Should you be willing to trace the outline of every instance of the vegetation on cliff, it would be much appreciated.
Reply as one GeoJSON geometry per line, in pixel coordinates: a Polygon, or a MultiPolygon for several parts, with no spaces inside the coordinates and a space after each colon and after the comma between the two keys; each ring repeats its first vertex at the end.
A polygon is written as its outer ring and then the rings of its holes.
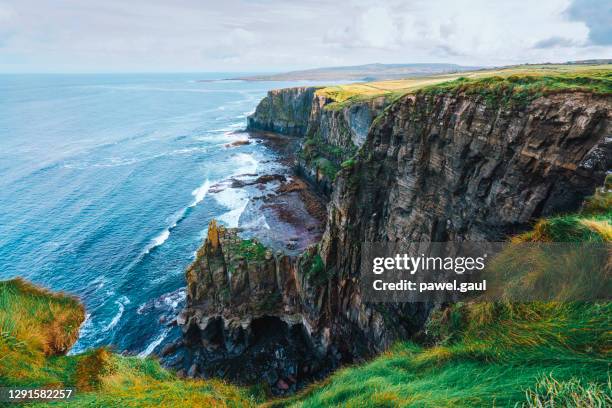
{"type": "MultiPolygon", "coordinates": [[[[305,407],[338,406],[380,407],[505,406],[543,407],[562,406],[604,407],[612,403],[612,389],[610,385],[610,303],[556,302],[508,303],[471,302],[455,304],[437,311],[430,318],[421,342],[399,342],[387,352],[366,364],[342,369],[323,381],[312,385],[292,398],[268,401],[263,405],[305,407]]],[[[84,317],[82,307],[74,298],[41,290],[21,280],[13,280],[0,283],[0,322],[2,329],[0,367],[0,384],[26,386],[77,386],[77,398],[64,405],[77,404],[91,406],[253,406],[262,401],[254,396],[253,390],[232,386],[216,380],[181,380],[151,359],[119,356],[104,348],[73,356],[62,355],[75,339],[77,329],[84,317]]],[[[609,242],[612,219],[611,192],[605,187],[588,199],[580,214],[561,216],[540,220],[530,232],[514,237],[518,241],[595,240],[609,242]]],[[[316,254],[308,259],[313,275],[319,275],[324,267],[316,254]]]]}
{"type": "Polygon", "coordinates": [[[84,309],[75,298],[59,294],[55,294],[34,286],[20,279],[0,282],[0,385],[35,385],[55,381],[63,369],[60,364],[56,364],[55,356],[64,354],[77,339],[80,325],[84,319],[84,309]],[[48,362],[54,363],[48,366],[48,362]]]}
{"type": "MultiPolygon", "coordinates": [[[[175,374],[163,369],[155,359],[120,356],[104,348],[97,349],[78,355],[64,355],[76,340],[80,324],[84,321],[84,309],[75,298],[62,294],[55,294],[18,279],[0,282],[0,386],[39,387],[76,387],[76,396],[69,401],[47,404],[51,406],[135,407],[174,406],[252,406],[255,400],[246,391],[217,380],[190,380],[178,378],[175,374]]],[[[34,406],[47,406],[44,402],[34,406]]]]}
{"type": "Polygon", "coordinates": [[[495,106],[509,106],[525,107],[528,103],[537,98],[551,93],[570,92],[585,92],[606,95],[612,95],[612,70],[595,70],[586,72],[557,73],[553,74],[533,73],[516,74],[508,76],[493,76],[482,78],[470,78],[462,76],[452,81],[430,86],[423,88],[422,92],[430,94],[450,94],[462,92],[468,95],[479,95],[483,97],[487,104],[495,106]]]}
{"type": "Polygon", "coordinates": [[[326,97],[332,100],[325,109],[341,109],[353,103],[379,97],[385,97],[391,101],[409,93],[414,93],[421,90],[434,93],[441,93],[460,90],[468,90],[472,92],[484,92],[489,98],[504,92],[508,88],[512,88],[518,99],[527,95],[538,95],[548,92],[581,91],[608,94],[612,94],[612,67],[608,65],[586,65],[582,66],[560,65],[525,65],[501,69],[481,70],[461,73],[376,82],[358,83],[326,87],[316,91],[317,95],[326,97]]]}

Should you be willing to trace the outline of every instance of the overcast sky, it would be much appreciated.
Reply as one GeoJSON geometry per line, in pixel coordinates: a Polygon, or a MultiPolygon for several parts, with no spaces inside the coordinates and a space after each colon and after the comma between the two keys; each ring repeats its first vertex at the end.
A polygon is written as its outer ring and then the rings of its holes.
{"type": "Polygon", "coordinates": [[[281,71],[325,66],[352,65],[377,62],[385,63],[441,62],[488,66],[531,62],[560,61],[612,57],[612,0],[437,0],[389,1],[345,0],[341,1],[231,0],[200,1],[190,0],[114,0],[96,1],[74,0],[0,0],[0,72],[230,71],[281,71]]]}

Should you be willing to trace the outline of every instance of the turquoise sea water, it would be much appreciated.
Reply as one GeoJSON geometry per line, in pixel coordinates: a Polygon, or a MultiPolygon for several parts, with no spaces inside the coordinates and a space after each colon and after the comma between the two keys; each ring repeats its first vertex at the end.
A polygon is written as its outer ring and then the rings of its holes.
{"type": "Polygon", "coordinates": [[[0,75],[0,279],[20,276],[55,290],[64,290],[79,296],[87,307],[87,318],[73,352],[100,345],[113,345],[117,350],[146,355],[161,345],[171,329],[160,323],[160,315],[171,320],[184,301],[184,269],[192,260],[212,217],[231,225],[236,225],[248,198],[232,190],[222,194],[207,194],[209,186],[234,175],[254,172],[274,161],[274,153],[259,143],[228,149],[224,144],[247,137],[235,131],[245,128],[247,116],[269,89],[298,85],[294,83],[266,82],[218,81],[224,74],[132,75],[0,75]]]}

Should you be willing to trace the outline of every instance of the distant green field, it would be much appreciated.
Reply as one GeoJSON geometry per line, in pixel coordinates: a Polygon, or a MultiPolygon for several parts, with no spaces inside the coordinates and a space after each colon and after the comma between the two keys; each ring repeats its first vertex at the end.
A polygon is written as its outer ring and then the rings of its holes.
{"type": "Polygon", "coordinates": [[[490,86],[494,83],[509,83],[522,82],[525,89],[536,91],[547,90],[551,91],[572,90],[582,90],[608,94],[612,93],[612,65],[528,65],[492,70],[482,70],[452,74],[411,78],[397,80],[349,84],[326,87],[318,90],[316,94],[331,98],[334,102],[328,105],[328,109],[336,109],[361,100],[382,97],[393,99],[403,95],[426,89],[443,91],[469,85],[473,87],[482,86],[490,86]]]}

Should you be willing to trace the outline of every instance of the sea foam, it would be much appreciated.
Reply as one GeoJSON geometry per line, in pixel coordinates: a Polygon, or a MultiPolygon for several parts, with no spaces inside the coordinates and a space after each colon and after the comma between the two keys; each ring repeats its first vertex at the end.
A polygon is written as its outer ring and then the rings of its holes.
{"type": "Polygon", "coordinates": [[[193,207],[200,203],[205,197],[210,187],[211,182],[207,179],[201,186],[192,191],[192,196],[194,196],[194,200],[190,207],[193,207]]]}
{"type": "Polygon", "coordinates": [[[161,233],[152,240],[150,244],[146,248],[144,253],[146,254],[150,253],[151,250],[161,245],[169,238],[170,234],[170,228],[167,228],[161,233]]]}
{"type": "Polygon", "coordinates": [[[195,207],[201,202],[202,202],[209,190],[211,184],[208,178],[201,186],[193,190],[191,193],[195,200],[187,207],[175,213],[171,220],[169,227],[162,231],[159,235],[152,239],[151,243],[146,248],[144,252],[145,255],[149,253],[153,249],[161,245],[166,242],[170,235],[172,230],[177,226],[179,222],[183,220],[187,214],[188,209],[195,207]]]}
{"type": "Polygon", "coordinates": [[[166,328],[163,332],[140,353],[139,352],[138,357],[144,358],[151,354],[156,347],[164,340],[170,331],[170,329],[166,328]]]}
{"type": "Polygon", "coordinates": [[[130,301],[127,297],[123,296],[120,299],[115,301],[115,303],[118,307],[118,311],[111,321],[102,331],[106,332],[110,330],[115,327],[120,320],[125,310],[125,305],[130,303],[130,301]]]}

